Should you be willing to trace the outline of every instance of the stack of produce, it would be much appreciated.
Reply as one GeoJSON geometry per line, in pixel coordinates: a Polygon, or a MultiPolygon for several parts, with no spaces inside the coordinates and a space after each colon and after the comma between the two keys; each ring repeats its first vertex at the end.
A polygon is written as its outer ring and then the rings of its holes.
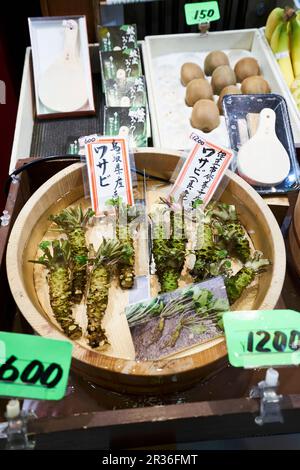
{"type": "Polygon", "coordinates": [[[134,278],[134,252],[132,239],[129,235],[128,226],[123,226],[127,237],[124,241],[121,236],[116,240],[103,240],[96,254],[92,245],[87,249],[85,233],[89,219],[95,214],[90,208],[84,214],[80,205],[73,208],[68,208],[55,215],[50,215],[49,219],[55,223],[59,231],[65,233],[69,240],[56,240],[52,242],[44,241],[39,246],[43,253],[37,260],[29,260],[35,263],[41,264],[46,267],[48,272],[47,277],[50,304],[55,317],[65,334],[74,341],[82,336],[82,329],[76,322],[73,316],[72,308],[74,304],[79,303],[83,300],[86,306],[88,324],[86,334],[89,345],[93,348],[109,343],[102,325],[104,315],[107,309],[109,290],[114,267],[119,265],[118,273],[122,287],[127,288],[132,287],[134,278]]]}
{"type": "Polygon", "coordinates": [[[220,116],[223,112],[222,103],[224,96],[230,94],[247,94],[270,93],[270,87],[268,83],[261,74],[260,68],[256,59],[252,57],[245,57],[240,59],[235,65],[234,69],[230,68],[229,57],[222,51],[217,50],[209,53],[205,58],[203,71],[199,65],[194,63],[184,63],[181,68],[181,84],[186,87],[185,101],[188,106],[193,107],[191,118],[191,125],[196,128],[201,130],[208,133],[220,125],[220,116]],[[215,103],[215,95],[218,99],[215,103]]]}
{"type": "Polygon", "coordinates": [[[285,9],[277,7],[271,11],[266,24],[265,33],[266,38],[268,41],[280,67],[283,76],[295,99],[298,107],[300,110],[300,11],[296,12],[293,8],[287,7],[285,9]]]}
{"type": "Polygon", "coordinates": [[[233,304],[241,295],[245,289],[254,279],[256,274],[262,271],[264,267],[270,264],[269,260],[263,259],[261,253],[256,252],[251,256],[250,244],[244,229],[239,220],[234,206],[222,203],[212,203],[206,208],[204,222],[202,242],[201,246],[195,250],[196,259],[192,274],[197,282],[213,276],[222,275],[225,277],[225,283],[230,304],[233,304]],[[232,258],[237,260],[244,265],[235,275],[232,275],[232,258]]]}

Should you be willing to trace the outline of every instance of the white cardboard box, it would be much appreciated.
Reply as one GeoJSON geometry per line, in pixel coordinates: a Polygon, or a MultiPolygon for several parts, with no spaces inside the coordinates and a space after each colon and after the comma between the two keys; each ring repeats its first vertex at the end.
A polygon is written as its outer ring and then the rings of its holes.
{"type": "MultiPolygon", "coordinates": [[[[198,33],[150,36],[146,37],[143,46],[143,54],[146,76],[154,146],[182,150],[190,148],[189,136],[192,129],[189,120],[192,108],[187,107],[184,100],[185,89],[180,82],[180,69],[182,64],[189,61],[197,63],[203,67],[204,59],[208,52],[214,50],[223,50],[228,53],[232,68],[240,58],[246,56],[253,56],[258,60],[262,74],[270,84],[271,91],[283,95],[287,102],[295,142],[296,146],[300,146],[300,120],[295,104],[285,86],[273,58],[269,52],[261,36],[261,32],[257,29],[246,29],[221,32],[213,32],[202,35],[198,33]]],[[[206,135],[223,145],[228,147],[229,143],[224,117],[221,117],[221,125],[206,135]]]]}

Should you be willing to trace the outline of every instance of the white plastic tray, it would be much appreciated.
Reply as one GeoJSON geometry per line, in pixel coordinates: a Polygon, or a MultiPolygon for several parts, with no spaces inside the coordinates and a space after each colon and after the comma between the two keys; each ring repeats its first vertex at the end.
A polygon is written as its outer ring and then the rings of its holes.
{"type": "MultiPolygon", "coordinates": [[[[209,51],[219,49],[228,53],[232,68],[240,58],[246,56],[253,56],[258,60],[262,74],[270,84],[271,91],[283,95],[287,101],[295,142],[300,147],[300,121],[294,107],[291,95],[287,94],[277,70],[258,29],[241,30],[209,33],[205,35],[195,34],[187,34],[152,36],[146,37],[143,46],[143,52],[153,135],[153,142],[155,147],[166,147],[180,150],[189,149],[191,145],[189,138],[192,128],[190,124],[190,117],[192,109],[185,104],[185,90],[180,81],[180,69],[182,64],[189,61],[197,63],[203,67],[205,57],[209,51]]],[[[222,145],[229,146],[229,142],[224,118],[222,115],[220,127],[205,135],[222,145]]]]}

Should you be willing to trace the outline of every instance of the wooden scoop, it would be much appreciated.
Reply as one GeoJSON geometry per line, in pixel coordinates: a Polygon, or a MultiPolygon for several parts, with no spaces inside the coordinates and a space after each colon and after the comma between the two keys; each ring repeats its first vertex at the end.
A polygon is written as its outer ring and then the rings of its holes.
{"type": "Polygon", "coordinates": [[[290,170],[290,160],[288,154],[276,135],[275,128],[276,114],[271,108],[264,108],[260,113],[259,125],[257,130],[253,137],[243,144],[238,153],[237,160],[237,167],[239,175],[252,185],[267,186],[279,185],[287,176],[290,170]]]}
{"type": "Polygon", "coordinates": [[[85,104],[88,98],[85,78],[84,75],[83,65],[78,55],[77,46],[78,25],[76,21],[72,20],[62,22],[65,28],[64,49],[63,53],[50,65],[41,78],[39,86],[39,98],[46,107],[58,112],[71,112],[79,109],[85,104]]]}

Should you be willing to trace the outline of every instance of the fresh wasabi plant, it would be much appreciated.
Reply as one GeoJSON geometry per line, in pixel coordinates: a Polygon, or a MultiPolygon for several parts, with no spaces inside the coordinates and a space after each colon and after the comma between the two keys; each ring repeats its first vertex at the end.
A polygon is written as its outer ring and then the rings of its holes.
{"type": "Polygon", "coordinates": [[[213,203],[207,207],[207,214],[216,233],[221,242],[223,242],[229,252],[230,253],[244,263],[250,258],[250,245],[244,229],[238,218],[235,206],[223,203],[213,203]]]}
{"type": "Polygon", "coordinates": [[[164,332],[166,320],[172,318],[176,319],[174,330],[163,347],[173,347],[178,339],[183,329],[190,329],[192,333],[199,334],[204,333],[211,324],[221,329],[222,312],[229,310],[229,305],[227,299],[221,298],[216,298],[212,292],[199,286],[194,285],[182,290],[179,295],[165,298],[157,297],[148,302],[143,302],[132,306],[126,309],[126,315],[130,328],[146,322],[150,320],[157,320],[154,328],[151,334],[150,344],[154,343],[160,340],[164,332]]]}
{"type": "Polygon", "coordinates": [[[179,315],[178,323],[174,331],[171,335],[170,342],[165,343],[165,346],[174,346],[183,328],[194,328],[194,332],[197,330],[199,334],[200,328],[205,332],[205,326],[207,322],[215,324],[217,327],[221,317],[220,312],[223,312],[229,309],[228,301],[225,299],[219,299],[215,298],[212,292],[206,289],[202,289],[194,286],[185,290],[181,298],[173,298],[164,308],[160,314],[159,321],[154,333],[153,337],[156,342],[162,334],[164,329],[166,318],[179,315]]]}
{"type": "Polygon", "coordinates": [[[72,315],[71,305],[72,293],[71,278],[71,274],[73,267],[73,260],[71,254],[71,248],[70,243],[66,240],[55,240],[51,242],[45,241],[38,245],[44,254],[36,260],[30,260],[30,262],[40,264],[44,266],[48,269],[48,274],[47,279],[49,290],[50,304],[56,319],[62,328],[64,332],[70,339],[75,340],[80,338],[82,334],[82,329],[75,321],[72,315]]]}
{"type": "Polygon", "coordinates": [[[178,288],[178,282],[184,265],[186,253],[186,245],[187,241],[184,228],[184,211],[181,203],[173,204],[175,202],[162,199],[161,212],[170,210],[170,235],[168,232],[165,222],[161,217],[156,216],[160,214],[151,214],[151,218],[153,223],[152,242],[152,252],[155,263],[156,271],[161,288],[161,292],[167,292],[172,291],[178,288]],[[157,218],[159,219],[157,223],[157,218]]]}
{"type": "Polygon", "coordinates": [[[206,207],[203,228],[203,242],[200,248],[194,251],[196,259],[192,272],[193,277],[198,281],[214,276],[221,275],[225,277],[228,288],[228,296],[231,304],[237,300],[244,290],[253,280],[256,274],[260,272],[261,268],[270,264],[269,260],[264,259],[256,254],[251,258],[250,244],[244,229],[238,218],[235,206],[223,203],[212,202],[206,207]],[[236,275],[232,276],[232,257],[237,259],[245,265],[236,275]]]}
{"type": "Polygon", "coordinates": [[[269,264],[270,266],[270,260],[262,258],[262,253],[256,251],[252,258],[246,262],[244,266],[233,276],[229,277],[225,279],[225,284],[230,305],[233,304],[241,295],[246,288],[254,279],[256,275],[264,271],[269,264]]]}
{"type": "Polygon", "coordinates": [[[118,264],[118,275],[121,288],[126,289],[130,289],[134,286],[135,272],[134,266],[135,262],[135,258],[134,241],[132,236],[130,224],[139,216],[139,213],[136,206],[130,206],[122,203],[122,199],[120,197],[111,199],[105,204],[115,207],[116,211],[116,236],[117,238],[123,246],[123,255],[118,264]]]}
{"type": "Polygon", "coordinates": [[[89,278],[87,297],[86,301],[87,307],[87,313],[88,321],[87,334],[89,345],[93,348],[109,343],[102,325],[102,321],[107,308],[112,269],[120,260],[124,254],[124,246],[117,240],[106,240],[104,239],[100,245],[98,250],[95,254],[92,246],[90,249],[91,255],[90,262],[92,266],[89,278]]]}
{"type": "Polygon", "coordinates": [[[86,226],[91,217],[93,217],[94,213],[92,209],[88,209],[84,214],[81,206],[75,206],[77,207],[64,209],[56,215],[52,215],[48,218],[55,223],[66,234],[70,244],[70,248],[74,263],[72,281],[72,301],[79,304],[85,292],[87,275],[86,263],[88,255],[88,250],[86,245],[85,232],[86,226]]]}

